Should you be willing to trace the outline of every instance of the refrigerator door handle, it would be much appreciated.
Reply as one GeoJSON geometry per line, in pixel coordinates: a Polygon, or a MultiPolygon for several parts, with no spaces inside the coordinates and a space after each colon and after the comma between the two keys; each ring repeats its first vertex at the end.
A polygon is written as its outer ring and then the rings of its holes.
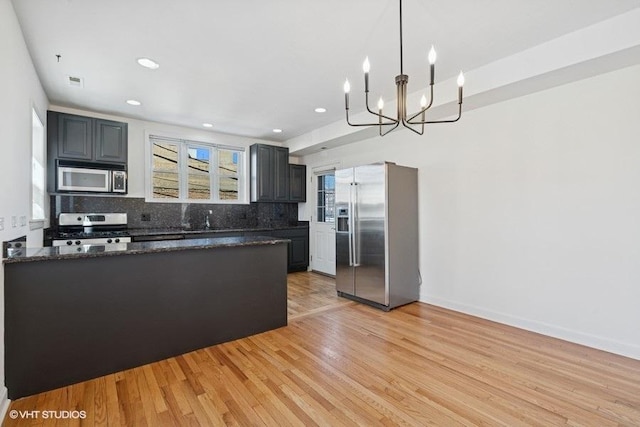
{"type": "Polygon", "coordinates": [[[359,232],[356,228],[356,224],[358,221],[356,207],[358,204],[358,183],[354,181],[353,186],[354,190],[352,196],[352,221],[353,225],[351,229],[353,234],[353,263],[354,267],[360,266],[359,261],[358,253],[359,243],[359,232]]]}
{"type": "Polygon", "coordinates": [[[353,196],[352,198],[353,183],[350,183],[349,193],[348,212],[349,213],[348,218],[348,240],[349,262],[349,266],[352,267],[354,266],[353,241],[353,209],[352,211],[353,205],[353,196]]]}

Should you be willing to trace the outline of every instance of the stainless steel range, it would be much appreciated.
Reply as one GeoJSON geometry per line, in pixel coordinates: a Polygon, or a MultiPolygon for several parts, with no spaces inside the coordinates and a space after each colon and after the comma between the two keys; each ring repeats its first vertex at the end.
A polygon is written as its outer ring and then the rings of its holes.
{"type": "Polygon", "coordinates": [[[131,242],[131,238],[127,230],[127,213],[84,213],[80,214],[70,213],[61,213],[58,220],[59,228],[58,233],[52,242],[53,246],[107,245],[113,245],[131,242]]]}

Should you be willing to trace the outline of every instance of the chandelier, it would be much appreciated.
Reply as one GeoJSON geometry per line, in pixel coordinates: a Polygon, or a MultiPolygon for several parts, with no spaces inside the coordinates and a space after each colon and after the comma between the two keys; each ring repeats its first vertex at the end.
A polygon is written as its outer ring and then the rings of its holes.
{"type": "Polygon", "coordinates": [[[428,104],[425,94],[420,99],[420,109],[417,113],[407,116],[407,90],[408,76],[403,71],[403,55],[402,8],[402,0],[399,0],[400,42],[400,74],[395,77],[397,110],[395,119],[383,114],[384,103],[381,97],[378,102],[378,112],[373,112],[369,105],[369,78],[370,64],[367,56],[363,64],[365,86],[365,103],[367,111],[378,118],[377,123],[350,123],[349,118],[349,100],[350,84],[347,79],[344,84],[346,119],[349,126],[378,126],[381,137],[396,129],[400,124],[421,136],[424,132],[424,124],[447,123],[452,123],[457,121],[461,118],[464,80],[464,76],[461,71],[457,79],[458,89],[458,116],[454,119],[449,120],[429,121],[425,119],[426,111],[433,105],[433,94],[436,54],[433,45],[428,53],[428,59],[430,66],[430,98],[428,104]],[[391,127],[383,131],[383,127],[391,126],[391,127]]]}

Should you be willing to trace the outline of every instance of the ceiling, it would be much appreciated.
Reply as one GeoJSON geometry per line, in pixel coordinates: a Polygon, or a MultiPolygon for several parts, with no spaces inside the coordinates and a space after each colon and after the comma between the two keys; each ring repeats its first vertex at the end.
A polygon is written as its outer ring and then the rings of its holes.
{"type": "MultiPolygon", "coordinates": [[[[361,64],[367,54],[371,63],[371,93],[375,100],[380,95],[389,99],[395,94],[394,76],[399,73],[398,0],[107,0],[12,0],[39,77],[52,104],[127,117],[202,129],[202,123],[212,123],[215,131],[282,142],[344,118],[343,82],[347,76],[352,84],[353,98],[363,90],[361,64]],[[135,62],[140,57],[150,57],[161,65],[156,71],[143,68],[135,62]],[[83,78],[83,88],[68,85],[68,76],[83,78]],[[140,107],[126,104],[128,98],[141,101],[140,107]],[[317,106],[328,109],[322,115],[313,111],[317,106]],[[281,134],[272,133],[273,128],[283,129],[281,134]]],[[[455,76],[459,70],[470,70],[579,29],[640,7],[640,0],[458,0],[454,1],[404,0],[404,66],[411,92],[426,84],[428,70],[427,51],[433,43],[437,49],[436,81],[455,76]]]]}

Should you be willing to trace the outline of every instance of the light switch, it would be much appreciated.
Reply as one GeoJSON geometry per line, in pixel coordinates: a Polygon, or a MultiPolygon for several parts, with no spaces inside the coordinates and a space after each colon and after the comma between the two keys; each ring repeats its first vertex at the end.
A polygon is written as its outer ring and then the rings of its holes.
{"type": "Polygon", "coordinates": [[[4,217],[0,217],[0,231],[4,230],[4,217]]]}
{"type": "Polygon", "coordinates": [[[17,218],[16,216],[12,216],[11,219],[11,224],[14,229],[17,225],[17,218]]]}
{"type": "Polygon", "coordinates": [[[24,215],[20,217],[20,225],[22,226],[26,226],[27,222],[27,220],[26,215],[25,217],[24,215]]]}

